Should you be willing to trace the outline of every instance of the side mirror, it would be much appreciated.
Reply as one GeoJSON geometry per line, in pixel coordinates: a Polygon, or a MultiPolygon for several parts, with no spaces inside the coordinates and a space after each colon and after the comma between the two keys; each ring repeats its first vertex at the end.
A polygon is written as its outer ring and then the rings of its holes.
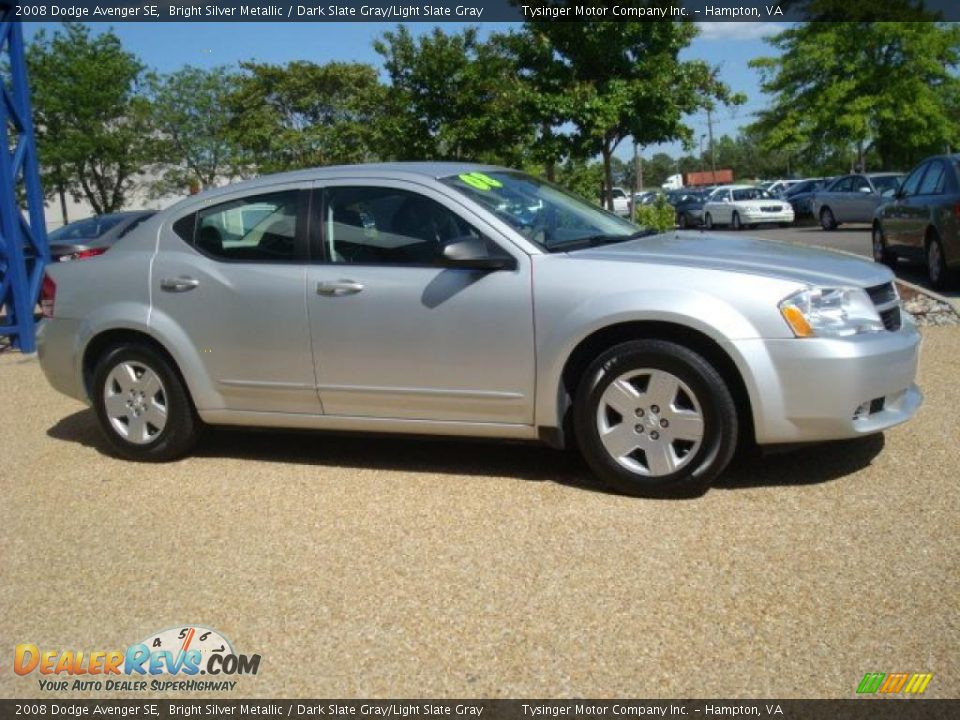
{"type": "Polygon", "coordinates": [[[516,268],[516,259],[506,254],[491,256],[487,244],[484,240],[472,237],[467,237],[456,239],[445,245],[442,252],[443,256],[443,267],[460,268],[492,271],[503,270],[512,270],[516,268]]]}
{"type": "Polygon", "coordinates": [[[871,188],[866,186],[863,186],[858,189],[862,193],[866,193],[868,194],[873,192],[871,188]]]}

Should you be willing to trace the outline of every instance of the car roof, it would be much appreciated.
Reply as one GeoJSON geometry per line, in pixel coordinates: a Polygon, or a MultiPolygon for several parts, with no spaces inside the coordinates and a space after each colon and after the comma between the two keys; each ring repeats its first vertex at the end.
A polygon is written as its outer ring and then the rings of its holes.
{"type": "Polygon", "coordinates": [[[726,190],[749,189],[753,189],[758,188],[758,186],[745,184],[731,184],[718,186],[713,190],[726,190]]]}
{"type": "Polygon", "coordinates": [[[484,172],[509,171],[505,167],[480,163],[462,162],[432,161],[428,162],[400,162],[355,164],[317,167],[266,175],[216,188],[212,188],[187,198],[168,209],[178,208],[184,201],[202,200],[240,191],[254,190],[278,184],[328,179],[341,176],[390,178],[395,179],[437,179],[468,172],[484,172]]]}

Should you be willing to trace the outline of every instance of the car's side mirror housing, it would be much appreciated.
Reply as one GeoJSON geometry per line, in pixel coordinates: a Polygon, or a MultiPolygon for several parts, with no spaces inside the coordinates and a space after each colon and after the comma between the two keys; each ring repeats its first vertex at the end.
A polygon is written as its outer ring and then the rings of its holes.
{"type": "Polygon", "coordinates": [[[443,259],[442,263],[444,267],[483,270],[489,271],[512,270],[516,268],[516,259],[507,254],[490,255],[488,245],[483,239],[472,237],[456,238],[444,246],[442,253],[443,259]]]}

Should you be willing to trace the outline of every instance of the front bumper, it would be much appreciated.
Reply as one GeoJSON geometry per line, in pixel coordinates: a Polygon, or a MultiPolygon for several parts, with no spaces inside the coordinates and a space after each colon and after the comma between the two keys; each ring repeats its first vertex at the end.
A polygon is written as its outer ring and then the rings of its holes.
{"type": "Polygon", "coordinates": [[[795,216],[792,210],[777,212],[744,213],[744,223],[749,224],[782,223],[793,223],[795,216]]]}
{"type": "Polygon", "coordinates": [[[847,339],[814,338],[740,341],[734,344],[751,370],[747,384],[752,403],[757,442],[761,445],[851,438],[882,431],[909,420],[921,406],[923,397],[915,382],[919,358],[920,336],[913,321],[905,315],[904,326],[897,332],[884,332],[847,339]]]}

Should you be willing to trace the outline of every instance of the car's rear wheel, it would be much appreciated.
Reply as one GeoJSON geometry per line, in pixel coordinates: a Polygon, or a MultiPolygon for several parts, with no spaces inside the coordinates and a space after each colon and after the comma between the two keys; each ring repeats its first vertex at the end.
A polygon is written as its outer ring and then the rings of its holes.
{"type": "Polygon", "coordinates": [[[708,230],[714,227],[712,216],[709,212],[704,215],[704,225],[708,230]]]}
{"type": "Polygon", "coordinates": [[[735,404],[727,384],[718,371],[702,356],[679,344],[658,340],[639,340],[618,345],[604,353],[591,364],[577,390],[574,406],[575,435],[586,461],[602,481],[617,490],[631,495],[657,497],[695,496],[703,493],[728,464],[737,445],[738,419],[735,404]]]}
{"type": "Polygon", "coordinates": [[[879,222],[875,222],[872,229],[872,252],[874,261],[886,265],[892,269],[896,267],[897,263],[897,256],[887,246],[885,235],[879,222]]]}
{"type": "Polygon", "coordinates": [[[736,231],[742,230],[743,226],[738,212],[734,211],[732,215],[731,224],[731,228],[736,231]]]}
{"type": "Polygon", "coordinates": [[[101,429],[108,443],[119,454],[128,459],[140,461],[161,462],[175,459],[187,454],[196,442],[200,423],[183,382],[166,357],[148,345],[128,344],[111,347],[99,360],[94,371],[92,398],[101,429]]]}
{"type": "Polygon", "coordinates": [[[820,221],[821,227],[825,230],[834,230],[837,226],[834,214],[829,207],[824,207],[820,213],[820,221]]]}

